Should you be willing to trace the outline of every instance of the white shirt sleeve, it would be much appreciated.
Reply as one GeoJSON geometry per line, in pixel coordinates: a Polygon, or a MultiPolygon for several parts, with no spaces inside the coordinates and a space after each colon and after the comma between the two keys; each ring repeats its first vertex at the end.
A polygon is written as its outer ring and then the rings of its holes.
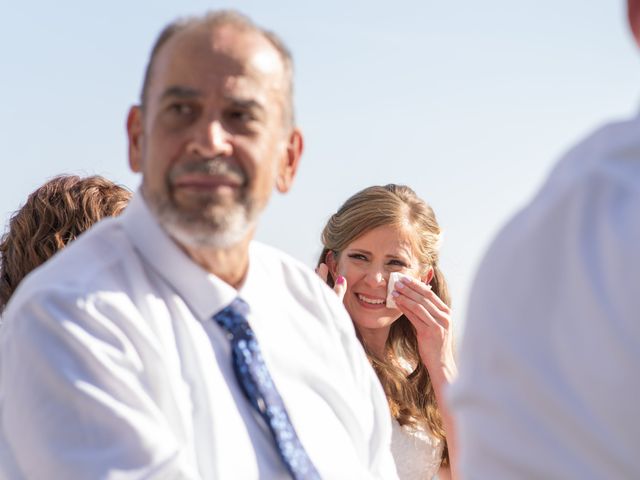
{"type": "Polygon", "coordinates": [[[154,342],[133,305],[122,294],[116,303],[99,295],[77,302],[75,292],[54,291],[36,292],[32,298],[12,307],[6,316],[1,343],[1,361],[0,381],[12,388],[3,388],[2,429],[15,461],[26,478],[93,479],[157,478],[186,479],[197,478],[197,472],[156,402],[162,395],[162,380],[148,371],[142,357],[150,358],[155,354],[161,363],[161,351],[154,351],[154,342]]]}
{"type": "Polygon", "coordinates": [[[342,345],[347,355],[349,364],[353,370],[352,374],[354,379],[359,383],[358,389],[363,395],[360,400],[362,404],[371,403],[373,418],[370,424],[373,425],[372,431],[367,433],[370,440],[369,447],[369,467],[372,477],[386,480],[398,478],[395,462],[391,450],[391,415],[384,391],[356,335],[352,321],[341,303],[332,297],[336,295],[331,291],[329,301],[333,316],[341,328],[342,345]]]}

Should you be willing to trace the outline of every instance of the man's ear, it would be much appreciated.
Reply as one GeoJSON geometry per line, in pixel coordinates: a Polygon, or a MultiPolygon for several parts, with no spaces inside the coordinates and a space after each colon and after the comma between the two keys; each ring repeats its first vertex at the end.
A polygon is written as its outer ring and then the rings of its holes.
{"type": "Polygon", "coordinates": [[[137,173],[141,171],[142,167],[142,145],[143,125],[142,112],[140,106],[132,106],[129,111],[126,125],[128,137],[128,144],[129,164],[132,171],[137,173]]]}
{"type": "Polygon", "coordinates": [[[627,0],[627,12],[629,24],[632,32],[635,38],[637,44],[640,46],[640,0],[627,0]]]}
{"type": "Polygon", "coordinates": [[[289,191],[291,187],[296,174],[303,149],[303,137],[301,131],[295,127],[289,136],[285,154],[282,159],[280,164],[278,167],[278,174],[276,180],[276,188],[281,193],[285,193],[289,191]]]}
{"type": "Polygon", "coordinates": [[[421,281],[426,284],[429,285],[432,280],[434,276],[434,271],[433,267],[429,267],[429,268],[426,274],[422,276],[421,281]]]}

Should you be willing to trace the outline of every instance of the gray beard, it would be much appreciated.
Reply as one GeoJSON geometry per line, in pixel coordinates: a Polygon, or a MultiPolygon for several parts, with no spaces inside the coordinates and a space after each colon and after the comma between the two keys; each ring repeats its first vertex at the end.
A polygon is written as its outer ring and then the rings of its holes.
{"type": "Polygon", "coordinates": [[[143,193],[150,209],[166,232],[180,244],[194,248],[228,248],[241,242],[256,225],[259,212],[251,201],[235,204],[223,210],[218,207],[216,212],[212,209],[207,212],[195,214],[178,210],[168,198],[149,198],[143,187],[143,193]]]}

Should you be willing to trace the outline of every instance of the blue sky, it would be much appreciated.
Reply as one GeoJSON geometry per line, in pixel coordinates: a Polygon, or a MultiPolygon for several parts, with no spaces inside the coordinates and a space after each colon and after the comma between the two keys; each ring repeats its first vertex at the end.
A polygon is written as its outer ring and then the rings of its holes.
{"type": "Polygon", "coordinates": [[[406,183],[433,206],[445,231],[441,266],[451,285],[458,324],[462,326],[468,289],[481,255],[498,228],[534,193],[556,160],[574,141],[604,121],[636,114],[640,74],[638,55],[627,31],[623,0],[530,0],[355,2],[328,0],[322,2],[264,1],[207,2],[193,0],[145,3],[116,0],[100,3],[76,1],[6,3],[2,9],[3,27],[0,32],[0,85],[4,100],[0,118],[0,142],[3,170],[0,180],[0,218],[4,224],[32,190],[58,173],[101,174],[135,189],[140,179],[128,171],[124,122],[128,107],[136,101],[149,48],[162,26],[175,17],[214,8],[236,8],[281,35],[292,50],[296,63],[296,100],[298,120],[305,134],[306,149],[294,189],[286,196],[275,195],[259,227],[258,238],[277,246],[313,266],[320,249],[319,234],[329,215],[352,193],[371,184],[406,183]]]}

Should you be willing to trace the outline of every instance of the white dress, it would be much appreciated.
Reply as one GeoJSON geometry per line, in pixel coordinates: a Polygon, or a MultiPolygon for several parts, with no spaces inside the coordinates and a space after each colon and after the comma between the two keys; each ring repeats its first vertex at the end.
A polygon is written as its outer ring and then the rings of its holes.
{"type": "Polygon", "coordinates": [[[442,441],[435,438],[427,431],[408,426],[402,426],[393,418],[391,450],[395,461],[399,480],[419,480],[432,479],[439,470],[442,452],[444,445],[442,441]]]}
{"type": "MultiPolygon", "coordinates": [[[[396,419],[392,417],[392,436],[391,449],[397,469],[399,480],[419,480],[432,479],[437,473],[439,469],[444,445],[443,441],[433,437],[429,431],[419,427],[401,426],[396,419]]],[[[405,358],[398,358],[398,365],[408,373],[412,372],[414,368],[405,358]]]]}

